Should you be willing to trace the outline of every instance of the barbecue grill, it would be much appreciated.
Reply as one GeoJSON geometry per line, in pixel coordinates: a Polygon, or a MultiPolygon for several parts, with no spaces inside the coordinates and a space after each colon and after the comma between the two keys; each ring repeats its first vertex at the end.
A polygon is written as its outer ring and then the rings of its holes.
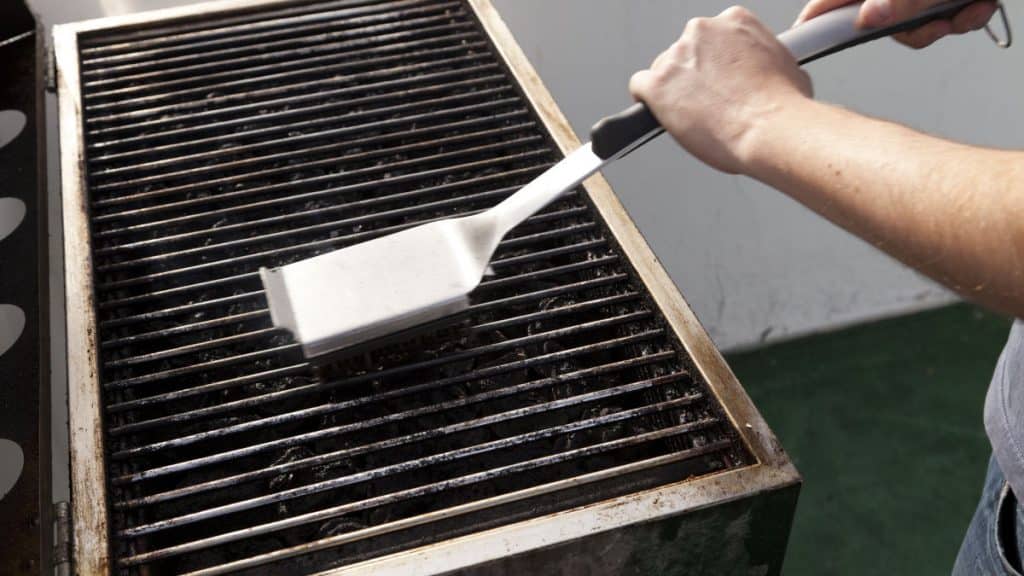
{"type": "Polygon", "coordinates": [[[71,435],[73,558],[78,574],[258,573],[417,574],[779,573],[799,486],[798,474],[602,177],[596,176],[507,236],[464,321],[325,364],[308,364],[289,335],[272,328],[256,270],[288,263],[431,220],[479,211],[500,201],[580,144],[488,0],[410,0],[230,1],[55,27],[54,34],[60,116],[71,435]]]}

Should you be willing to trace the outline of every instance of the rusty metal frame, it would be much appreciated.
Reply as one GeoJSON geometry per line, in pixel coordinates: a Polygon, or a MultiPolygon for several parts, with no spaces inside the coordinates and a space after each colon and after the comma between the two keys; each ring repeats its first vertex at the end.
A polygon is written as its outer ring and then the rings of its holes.
{"type": "Polygon", "coordinates": [[[71,485],[73,530],[73,559],[76,572],[80,574],[105,574],[109,572],[108,523],[102,428],[101,393],[99,377],[91,254],[88,219],[88,205],[84,175],[83,125],[81,115],[77,34],[71,27],[55,27],[53,33],[57,72],[61,182],[64,242],[65,290],[71,485]]]}
{"type": "MultiPolygon", "coordinates": [[[[584,182],[585,191],[640,278],[756,461],[748,466],[652,489],[556,514],[531,519],[332,570],[324,574],[338,575],[441,574],[479,566],[511,556],[535,551],[633,525],[671,519],[709,507],[795,488],[802,481],[794,466],[605,179],[599,173],[584,182]]],[[[288,3],[293,0],[217,0],[187,6],[55,26],[53,31],[59,105],[65,258],[72,499],[75,571],[80,574],[110,574],[109,532],[97,348],[92,267],[85,179],[78,39],[83,34],[114,29],[127,29],[159,22],[184,21],[208,17],[212,13],[246,11],[288,3]]],[[[565,154],[581,144],[490,0],[466,0],[553,140],[565,154]]]]}

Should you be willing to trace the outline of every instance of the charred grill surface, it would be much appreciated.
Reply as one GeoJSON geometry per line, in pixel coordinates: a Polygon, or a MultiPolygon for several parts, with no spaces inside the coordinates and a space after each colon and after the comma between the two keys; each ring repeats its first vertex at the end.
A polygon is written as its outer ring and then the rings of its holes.
{"type": "Polygon", "coordinates": [[[504,241],[465,321],[442,331],[324,366],[310,366],[288,335],[271,328],[257,267],[282,265],[430,220],[482,210],[503,199],[561,157],[465,3],[439,0],[337,0],[289,4],[82,37],[80,51],[87,170],[115,567],[127,573],[318,570],[589,502],[750,463],[750,457],[581,189],[527,221],[504,241]]]}

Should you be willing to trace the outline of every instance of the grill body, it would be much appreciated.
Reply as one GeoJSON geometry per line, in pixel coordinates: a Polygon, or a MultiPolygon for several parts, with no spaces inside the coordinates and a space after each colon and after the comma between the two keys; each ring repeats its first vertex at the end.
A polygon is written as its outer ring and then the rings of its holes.
{"type": "Polygon", "coordinates": [[[776,573],[781,566],[800,477],[600,175],[532,219],[505,240],[465,322],[329,365],[309,366],[287,335],[272,331],[255,272],[259,266],[279,265],[431,219],[490,207],[579,143],[491,5],[485,0],[325,0],[320,2],[232,1],[55,28],[63,177],[75,560],[80,573],[470,573],[776,573]]]}

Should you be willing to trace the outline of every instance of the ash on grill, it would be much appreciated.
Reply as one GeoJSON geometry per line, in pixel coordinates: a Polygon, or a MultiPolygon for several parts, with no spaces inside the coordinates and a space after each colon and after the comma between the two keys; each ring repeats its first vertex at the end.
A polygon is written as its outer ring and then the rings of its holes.
{"type": "Polygon", "coordinates": [[[481,210],[509,195],[557,159],[559,155],[472,15],[460,0],[344,0],[264,8],[212,21],[196,21],[84,38],[81,59],[88,177],[113,519],[114,554],[119,568],[159,573],[210,569],[309,570],[347,563],[461,533],[748,463],[750,459],[702,381],[687,369],[688,360],[587,199],[579,190],[533,217],[503,242],[466,322],[446,330],[317,369],[306,364],[291,339],[271,328],[256,269],[285,264],[429,220],[481,210]],[[640,474],[611,475],[588,486],[512,497],[514,493],[674,453],[683,455],[676,463],[640,474]],[[497,496],[505,500],[469,513],[458,507],[497,496]],[[440,511],[451,512],[418,526],[401,522],[440,511]]]}

